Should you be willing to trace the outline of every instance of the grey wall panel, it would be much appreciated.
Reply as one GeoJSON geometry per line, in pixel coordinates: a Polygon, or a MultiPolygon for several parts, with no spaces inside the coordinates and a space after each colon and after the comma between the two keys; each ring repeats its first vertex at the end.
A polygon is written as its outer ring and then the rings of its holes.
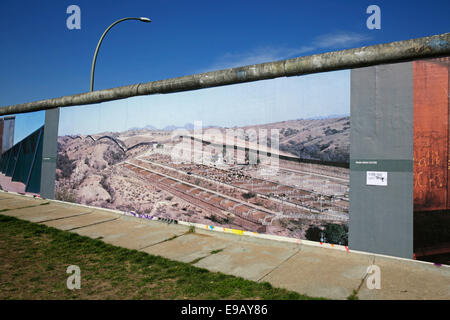
{"type": "Polygon", "coordinates": [[[43,146],[41,183],[40,194],[42,198],[54,199],[55,186],[56,168],[57,146],[57,142],[59,119],[59,108],[46,110],[45,117],[45,124],[43,146]]]}
{"type": "Polygon", "coordinates": [[[14,138],[15,120],[15,116],[11,116],[9,117],[4,117],[3,131],[2,144],[2,148],[3,152],[11,148],[14,144],[14,138]]]}
{"type": "Polygon", "coordinates": [[[413,175],[412,171],[413,143],[413,84],[412,63],[408,62],[357,69],[351,71],[351,126],[350,149],[350,204],[349,245],[351,249],[359,250],[410,258],[413,254],[413,175]],[[366,185],[366,171],[388,171],[388,186],[378,186],[366,185]]]}

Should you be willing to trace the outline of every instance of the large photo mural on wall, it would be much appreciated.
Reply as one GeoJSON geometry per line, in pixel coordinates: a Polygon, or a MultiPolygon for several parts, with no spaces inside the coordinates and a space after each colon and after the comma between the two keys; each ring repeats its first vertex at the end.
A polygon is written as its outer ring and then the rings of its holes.
{"type": "Polygon", "coordinates": [[[137,97],[94,105],[65,108],[61,109],[59,128],[55,199],[165,218],[256,232],[346,245],[348,241],[349,182],[350,99],[349,70],[301,77],[283,78],[195,91],[153,96],[137,97]]]}

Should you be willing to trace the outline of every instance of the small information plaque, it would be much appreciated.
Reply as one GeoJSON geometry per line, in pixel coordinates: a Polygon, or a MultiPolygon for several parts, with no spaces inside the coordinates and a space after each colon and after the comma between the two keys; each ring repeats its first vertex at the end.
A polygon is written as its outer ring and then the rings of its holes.
{"type": "Polygon", "coordinates": [[[368,185],[387,186],[387,172],[371,171],[367,171],[366,182],[367,186],[368,185]]]}

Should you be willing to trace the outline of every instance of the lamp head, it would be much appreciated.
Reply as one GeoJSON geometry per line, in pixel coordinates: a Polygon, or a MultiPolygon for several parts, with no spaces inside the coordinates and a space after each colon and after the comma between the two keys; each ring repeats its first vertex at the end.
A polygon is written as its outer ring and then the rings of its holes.
{"type": "Polygon", "coordinates": [[[140,17],[139,19],[140,21],[148,23],[151,22],[151,19],[150,19],[146,17],[140,17]]]}

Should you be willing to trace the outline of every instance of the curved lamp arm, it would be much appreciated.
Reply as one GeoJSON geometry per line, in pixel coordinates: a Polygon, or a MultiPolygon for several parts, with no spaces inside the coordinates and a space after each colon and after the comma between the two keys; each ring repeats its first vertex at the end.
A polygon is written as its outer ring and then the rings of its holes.
{"type": "Polygon", "coordinates": [[[94,78],[95,66],[98,52],[102,42],[104,38],[110,29],[115,25],[121,22],[128,20],[137,20],[148,23],[152,21],[148,18],[142,17],[139,18],[135,17],[126,17],[128,18],[123,18],[118,20],[113,23],[105,30],[100,39],[97,45],[94,55],[92,63],[91,72],[90,91],[93,91],[94,82],[94,78]]]}

